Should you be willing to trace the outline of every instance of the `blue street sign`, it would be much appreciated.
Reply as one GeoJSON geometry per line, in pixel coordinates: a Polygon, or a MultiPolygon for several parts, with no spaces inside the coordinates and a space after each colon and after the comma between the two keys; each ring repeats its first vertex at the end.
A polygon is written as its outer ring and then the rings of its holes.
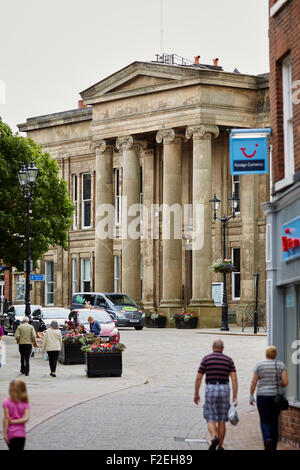
{"type": "Polygon", "coordinates": [[[30,280],[33,281],[45,281],[45,275],[43,274],[31,274],[30,276],[30,280]]]}
{"type": "Polygon", "coordinates": [[[268,136],[271,132],[271,129],[232,129],[230,137],[230,159],[231,173],[232,175],[255,174],[268,174],[268,136]]]}

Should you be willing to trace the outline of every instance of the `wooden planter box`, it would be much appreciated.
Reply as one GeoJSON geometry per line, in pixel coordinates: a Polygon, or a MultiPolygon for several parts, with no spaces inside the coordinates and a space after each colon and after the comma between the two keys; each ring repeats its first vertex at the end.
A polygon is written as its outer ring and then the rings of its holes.
{"type": "Polygon", "coordinates": [[[120,377],[122,374],[122,352],[115,352],[111,353],[107,352],[104,353],[100,352],[85,352],[85,356],[86,372],[87,377],[106,377],[113,376],[120,377]]]}
{"type": "Polygon", "coordinates": [[[153,320],[152,320],[150,316],[148,317],[146,317],[146,327],[151,328],[165,328],[167,318],[165,317],[158,317],[157,319],[153,320]]]}
{"type": "Polygon", "coordinates": [[[81,349],[82,345],[81,343],[64,343],[63,342],[61,351],[59,357],[59,361],[60,363],[68,365],[73,364],[84,364],[85,362],[85,357],[84,353],[81,349]]]}
{"type": "Polygon", "coordinates": [[[182,319],[175,319],[175,322],[176,328],[181,329],[193,329],[197,327],[198,317],[193,317],[195,318],[190,318],[190,320],[189,321],[185,321],[182,319]]]}

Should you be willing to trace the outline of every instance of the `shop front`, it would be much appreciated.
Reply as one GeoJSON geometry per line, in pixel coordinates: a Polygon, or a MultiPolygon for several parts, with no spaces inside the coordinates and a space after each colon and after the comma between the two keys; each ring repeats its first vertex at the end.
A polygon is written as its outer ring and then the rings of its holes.
{"type": "Polygon", "coordinates": [[[268,344],[273,344],[277,346],[279,359],[284,361],[287,367],[289,383],[286,392],[286,397],[289,401],[290,406],[288,411],[281,413],[281,437],[286,440],[300,447],[300,182],[278,195],[269,203],[263,205],[267,217],[266,236],[266,255],[267,277],[266,285],[268,332],[268,344]]]}

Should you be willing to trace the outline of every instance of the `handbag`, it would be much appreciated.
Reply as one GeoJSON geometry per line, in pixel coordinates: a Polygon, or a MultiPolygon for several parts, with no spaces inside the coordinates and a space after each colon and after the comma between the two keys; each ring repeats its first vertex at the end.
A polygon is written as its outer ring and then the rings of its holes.
{"type": "Polygon", "coordinates": [[[284,394],[280,394],[279,383],[277,369],[277,361],[275,361],[276,375],[277,390],[277,394],[275,395],[274,400],[273,402],[278,411],[286,410],[289,408],[289,404],[287,399],[282,395],[284,394]]]}

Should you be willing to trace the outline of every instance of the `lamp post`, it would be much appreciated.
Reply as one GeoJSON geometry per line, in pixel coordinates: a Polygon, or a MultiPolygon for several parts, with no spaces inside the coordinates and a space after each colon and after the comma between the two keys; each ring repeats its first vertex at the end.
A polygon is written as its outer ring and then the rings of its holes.
{"type": "MultiPolygon", "coordinates": [[[[239,199],[235,195],[235,193],[233,193],[231,198],[227,199],[231,207],[232,213],[229,217],[224,215],[222,218],[217,217],[217,211],[220,207],[221,201],[216,198],[216,194],[215,193],[213,199],[209,201],[214,214],[213,216],[214,220],[220,220],[222,224],[223,232],[223,259],[226,260],[226,225],[229,220],[235,217],[235,212],[238,205],[239,199]]],[[[222,314],[222,318],[221,331],[229,331],[228,322],[228,307],[227,298],[226,273],[224,270],[223,275],[223,291],[222,314]]]]}
{"type": "Polygon", "coordinates": [[[19,184],[22,191],[23,197],[26,203],[26,213],[27,217],[26,234],[26,267],[25,271],[26,275],[25,286],[25,315],[30,317],[31,313],[30,300],[30,275],[31,269],[30,246],[30,208],[36,179],[38,172],[38,168],[36,168],[32,160],[27,170],[23,162],[21,170],[18,173],[19,184]]]}
{"type": "Polygon", "coordinates": [[[259,274],[257,273],[258,274],[253,274],[254,278],[255,286],[255,295],[256,299],[255,302],[254,321],[254,334],[257,334],[258,330],[258,290],[259,274]]]}

